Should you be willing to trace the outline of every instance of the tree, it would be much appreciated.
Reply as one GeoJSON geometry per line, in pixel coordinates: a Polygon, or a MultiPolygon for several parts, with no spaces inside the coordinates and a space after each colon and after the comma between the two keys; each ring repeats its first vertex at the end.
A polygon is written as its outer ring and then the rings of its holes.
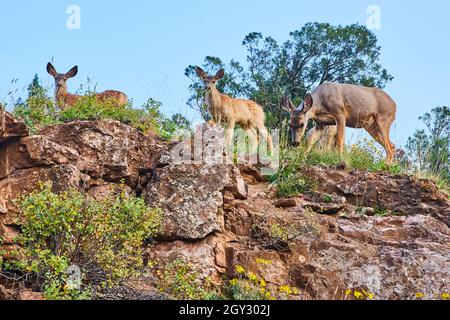
{"type": "Polygon", "coordinates": [[[427,131],[423,130],[418,130],[414,135],[408,139],[407,149],[412,160],[417,163],[417,169],[424,171],[429,171],[436,175],[440,176],[450,182],[450,108],[445,106],[435,108],[430,112],[419,118],[421,119],[427,127],[427,131]]]}
{"type": "Polygon", "coordinates": [[[40,84],[40,82],[39,78],[37,74],[36,73],[31,83],[29,84],[28,89],[28,97],[46,97],[46,91],[44,87],[40,84]]]}
{"type": "MultiPolygon", "coordinates": [[[[268,119],[268,125],[272,127],[278,127],[286,115],[279,107],[280,102],[283,95],[289,95],[297,104],[309,92],[319,85],[327,81],[382,87],[394,78],[380,65],[379,60],[381,49],[378,45],[376,35],[363,26],[355,25],[334,27],[326,23],[308,23],[302,29],[290,33],[290,39],[281,45],[271,37],[265,37],[260,33],[249,33],[242,42],[247,51],[247,62],[244,68],[240,63],[233,60],[226,69],[228,77],[220,83],[226,93],[237,96],[241,96],[252,99],[264,106],[268,119]]],[[[189,102],[195,101],[203,95],[202,87],[191,65],[186,73],[194,82],[190,88],[192,92],[189,102]]],[[[219,58],[207,57],[205,63],[207,69],[225,67],[219,58]]]]}

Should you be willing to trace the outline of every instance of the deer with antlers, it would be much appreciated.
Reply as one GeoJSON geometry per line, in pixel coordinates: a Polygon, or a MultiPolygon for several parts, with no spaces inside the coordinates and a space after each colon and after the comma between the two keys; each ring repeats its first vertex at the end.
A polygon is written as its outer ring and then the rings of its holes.
{"type": "Polygon", "coordinates": [[[254,142],[255,147],[258,143],[258,132],[268,144],[269,151],[272,152],[273,148],[272,138],[269,134],[268,130],[265,125],[265,114],[262,107],[255,102],[243,99],[234,99],[227,95],[220,93],[216,86],[217,82],[224,77],[225,73],[223,69],[219,70],[215,76],[211,76],[198,66],[196,72],[200,79],[203,81],[206,93],[206,103],[208,107],[208,111],[212,118],[211,123],[221,125],[224,121],[227,125],[227,133],[226,142],[228,147],[232,147],[235,126],[240,125],[254,142]]]}
{"type": "Polygon", "coordinates": [[[391,127],[396,118],[397,107],[395,102],[387,93],[380,89],[353,85],[330,83],[324,83],[307,96],[302,104],[297,108],[288,97],[284,97],[282,105],[283,109],[290,113],[290,122],[293,144],[298,145],[305,134],[309,120],[313,120],[317,124],[308,138],[308,148],[312,148],[327,126],[337,126],[336,146],[340,153],[344,152],[345,132],[345,127],[364,129],[379,143],[383,146],[387,153],[386,163],[390,165],[394,161],[395,146],[390,139],[390,133],[391,127]]]}
{"type": "MultiPolygon", "coordinates": [[[[50,75],[54,77],[55,81],[55,98],[58,106],[61,110],[65,110],[70,107],[76,104],[83,96],[68,93],[67,86],[67,80],[76,76],[78,72],[78,66],[73,67],[70,71],[64,74],[58,73],[55,68],[51,63],[47,63],[47,71],[50,75]]],[[[117,91],[109,90],[102,93],[94,94],[96,99],[101,102],[112,101],[117,104],[118,107],[124,107],[128,102],[128,98],[124,93],[117,91]]]]}

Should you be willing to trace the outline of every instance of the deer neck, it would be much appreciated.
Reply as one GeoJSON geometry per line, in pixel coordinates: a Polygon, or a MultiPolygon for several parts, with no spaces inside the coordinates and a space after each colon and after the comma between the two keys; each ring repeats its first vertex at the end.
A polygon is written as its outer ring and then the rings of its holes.
{"type": "Polygon", "coordinates": [[[64,102],[64,101],[68,94],[67,87],[67,85],[64,85],[59,88],[56,88],[55,91],[55,96],[57,103],[64,102]]]}
{"type": "Polygon", "coordinates": [[[221,105],[222,101],[221,94],[218,89],[214,87],[206,93],[206,98],[207,104],[211,107],[215,108],[219,108],[221,105]]]}

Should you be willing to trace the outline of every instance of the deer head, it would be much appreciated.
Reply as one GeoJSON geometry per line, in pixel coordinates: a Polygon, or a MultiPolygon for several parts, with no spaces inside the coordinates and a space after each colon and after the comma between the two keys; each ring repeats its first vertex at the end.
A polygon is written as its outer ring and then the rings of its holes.
{"type": "Polygon", "coordinates": [[[202,68],[198,67],[196,67],[196,72],[200,79],[203,81],[205,89],[208,92],[216,88],[216,82],[223,78],[226,72],[222,69],[217,72],[215,76],[209,76],[202,68]]]}
{"type": "Polygon", "coordinates": [[[56,95],[61,94],[67,94],[67,83],[66,85],[67,80],[76,76],[78,72],[78,68],[77,66],[73,67],[70,71],[64,74],[59,74],[51,63],[47,63],[47,71],[50,75],[54,77],[55,81],[55,87],[56,95]]]}
{"type": "Polygon", "coordinates": [[[308,114],[312,107],[314,103],[312,95],[308,94],[303,103],[297,108],[294,104],[288,97],[284,97],[282,101],[282,109],[286,111],[290,114],[290,129],[292,136],[292,141],[293,145],[298,146],[301,142],[305,134],[308,124],[309,119],[308,114]]]}

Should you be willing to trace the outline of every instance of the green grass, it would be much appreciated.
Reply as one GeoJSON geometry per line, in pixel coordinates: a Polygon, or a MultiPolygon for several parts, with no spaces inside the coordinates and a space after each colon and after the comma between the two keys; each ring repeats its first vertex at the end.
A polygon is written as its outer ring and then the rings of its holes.
{"type": "Polygon", "coordinates": [[[141,108],[135,108],[131,101],[125,106],[119,108],[113,100],[101,102],[96,99],[94,93],[89,92],[74,105],[64,110],[57,108],[45,89],[42,88],[30,96],[23,102],[15,104],[13,114],[24,121],[32,133],[37,133],[41,128],[52,125],[78,120],[85,120],[108,119],[119,121],[131,126],[144,133],[152,133],[166,140],[170,140],[177,132],[185,131],[190,129],[190,123],[180,115],[177,115],[171,119],[163,115],[160,110],[163,104],[150,98],[141,108]]]}
{"type": "Polygon", "coordinates": [[[295,196],[315,189],[315,183],[307,178],[303,173],[303,169],[310,166],[321,166],[333,168],[342,167],[348,170],[364,170],[370,172],[386,172],[392,174],[401,174],[405,172],[404,168],[400,164],[396,163],[391,166],[386,166],[384,152],[377,147],[373,141],[365,139],[359,143],[346,148],[344,154],[340,155],[336,150],[330,150],[314,149],[309,152],[307,150],[307,146],[304,144],[296,148],[290,148],[286,146],[280,151],[280,169],[277,174],[273,176],[271,180],[277,188],[278,192],[278,196],[282,198],[295,196]]]}

